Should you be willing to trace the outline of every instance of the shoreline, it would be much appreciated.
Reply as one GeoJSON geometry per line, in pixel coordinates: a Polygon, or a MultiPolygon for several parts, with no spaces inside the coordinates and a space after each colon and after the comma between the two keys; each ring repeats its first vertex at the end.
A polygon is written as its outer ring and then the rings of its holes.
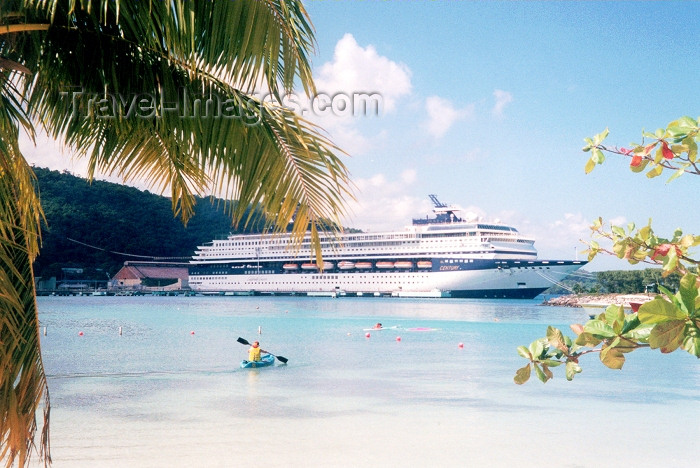
{"type": "Polygon", "coordinates": [[[656,294],[649,293],[625,294],[610,293],[608,294],[572,294],[560,296],[544,300],[541,305],[548,306],[582,307],[587,304],[607,305],[614,304],[628,304],[631,302],[645,302],[652,299],[656,294]]]}

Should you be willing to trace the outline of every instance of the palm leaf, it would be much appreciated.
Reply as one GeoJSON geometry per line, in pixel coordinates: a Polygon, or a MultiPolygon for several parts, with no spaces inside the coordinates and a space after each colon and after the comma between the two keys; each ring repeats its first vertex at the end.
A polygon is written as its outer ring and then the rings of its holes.
{"type": "Polygon", "coordinates": [[[146,180],[160,192],[170,192],[174,210],[185,222],[192,216],[195,195],[210,193],[239,201],[230,210],[233,222],[250,222],[248,207],[259,208],[277,230],[285,229],[291,220],[294,237],[300,243],[308,229],[320,262],[320,230],[337,229],[345,198],[351,197],[349,175],[339,156],[343,153],[316,127],[282,106],[282,98],[299,83],[307,95],[315,93],[309,57],[314,48],[313,28],[300,0],[244,0],[232,1],[6,0],[0,3],[0,240],[0,326],[2,375],[0,401],[0,458],[26,465],[37,428],[33,417],[44,397],[45,413],[41,445],[42,455],[48,463],[48,391],[41,361],[36,304],[31,265],[38,250],[38,229],[41,212],[30,172],[16,145],[20,127],[33,136],[33,122],[74,151],[77,157],[87,158],[91,177],[98,172],[123,176],[125,181],[146,180]],[[161,103],[183,106],[211,96],[232,104],[233,115],[201,114],[193,116],[162,109],[161,103]],[[139,117],[119,110],[106,118],[110,102],[120,109],[145,96],[159,105],[156,115],[139,117]],[[273,98],[268,101],[253,94],[262,90],[273,98]]]}
{"type": "MultiPolygon", "coordinates": [[[[23,467],[29,459],[37,426],[35,414],[43,402],[44,408],[44,421],[42,425],[42,455],[48,461],[48,425],[50,407],[47,386],[40,351],[39,329],[32,264],[38,250],[38,228],[41,212],[34,190],[33,173],[13,147],[3,144],[0,148],[0,268],[0,390],[0,459],[5,459],[9,467],[16,458],[23,467]]],[[[3,135],[2,142],[8,142],[7,137],[3,135]]]]}

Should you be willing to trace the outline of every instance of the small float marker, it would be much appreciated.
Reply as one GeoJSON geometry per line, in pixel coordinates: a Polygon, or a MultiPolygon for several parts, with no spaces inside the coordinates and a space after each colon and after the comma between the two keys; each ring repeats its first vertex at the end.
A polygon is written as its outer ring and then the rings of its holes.
{"type": "Polygon", "coordinates": [[[191,331],[190,334],[193,335],[195,334],[195,331],[191,331]]]}
{"type": "Polygon", "coordinates": [[[464,344],[460,342],[458,345],[459,350],[460,349],[463,349],[464,348],[464,344]]]}
{"type": "Polygon", "coordinates": [[[79,331],[78,335],[81,336],[85,335],[84,334],[83,331],[79,331]]]}
{"type": "Polygon", "coordinates": [[[370,336],[371,336],[369,332],[368,331],[365,335],[366,338],[370,338],[370,336]]]}
{"type": "Polygon", "coordinates": [[[401,337],[399,336],[397,336],[396,339],[397,342],[400,342],[401,341],[401,337]]]}
{"type": "Polygon", "coordinates": [[[120,325],[119,330],[119,335],[122,336],[122,328],[120,325]]]}

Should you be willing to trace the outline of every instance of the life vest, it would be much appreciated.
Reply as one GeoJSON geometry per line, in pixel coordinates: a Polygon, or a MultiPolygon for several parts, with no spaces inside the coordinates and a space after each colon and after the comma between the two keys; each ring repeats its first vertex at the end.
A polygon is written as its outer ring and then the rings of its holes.
{"type": "Polygon", "coordinates": [[[252,347],[250,348],[249,349],[249,361],[260,361],[261,359],[261,348],[259,347],[252,347]]]}

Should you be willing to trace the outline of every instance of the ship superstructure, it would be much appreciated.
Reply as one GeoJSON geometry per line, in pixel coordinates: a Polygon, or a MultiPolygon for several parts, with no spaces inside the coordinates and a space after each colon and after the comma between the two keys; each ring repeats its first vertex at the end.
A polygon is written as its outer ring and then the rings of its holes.
{"type": "Polygon", "coordinates": [[[421,297],[532,298],[586,263],[581,261],[554,261],[538,260],[533,238],[522,236],[514,227],[498,222],[484,222],[478,219],[463,219],[459,208],[441,203],[434,194],[430,196],[434,204],[434,217],[414,219],[412,225],[402,230],[377,233],[343,233],[335,235],[320,235],[324,264],[316,264],[308,235],[300,245],[293,245],[289,234],[256,234],[232,235],[199,247],[190,263],[189,284],[193,290],[213,294],[385,295],[421,297]]]}

